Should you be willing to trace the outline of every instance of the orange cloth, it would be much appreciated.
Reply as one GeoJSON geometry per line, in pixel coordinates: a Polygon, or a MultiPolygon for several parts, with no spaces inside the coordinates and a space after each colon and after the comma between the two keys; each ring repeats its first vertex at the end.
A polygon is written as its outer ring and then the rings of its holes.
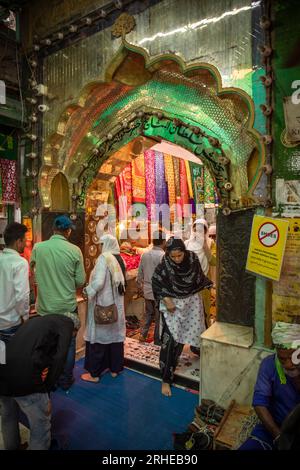
{"type": "Polygon", "coordinates": [[[146,201],[145,186],[145,167],[144,154],[142,154],[134,160],[133,159],[132,166],[132,203],[144,203],[144,205],[146,201]]]}
{"type": "Polygon", "coordinates": [[[173,158],[171,155],[165,154],[164,155],[165,171],[165,175],[168,187],[169,201],[169,203],[170,207],[176,203],[175,183],[175,179],[173,162],[173,158]]]}

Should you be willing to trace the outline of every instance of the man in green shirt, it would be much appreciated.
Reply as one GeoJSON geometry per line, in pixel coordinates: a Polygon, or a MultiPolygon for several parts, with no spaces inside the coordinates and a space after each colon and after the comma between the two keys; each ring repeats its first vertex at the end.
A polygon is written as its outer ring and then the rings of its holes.
{"type": "MultiPolygon", "coordinates": [[[[34,273],[38,291],[36,307],[38,315],[54,314],[77,313],[76,289],[84,285],[85,281],[85,273],[82,253],[78,247],[68,241],[74,225],[67,215],[61,215],[55,219],[53,228],[54,234],[49,240],[35,244],[31,256],[30,265],[34,273]]],[[[74,336],[71,343],[64,371],[59,381],[59,385],[65,390],[69,389],[74,381],[73,374],[73,368],[75,363],[76,341],[76,337],[74,336]]]]}

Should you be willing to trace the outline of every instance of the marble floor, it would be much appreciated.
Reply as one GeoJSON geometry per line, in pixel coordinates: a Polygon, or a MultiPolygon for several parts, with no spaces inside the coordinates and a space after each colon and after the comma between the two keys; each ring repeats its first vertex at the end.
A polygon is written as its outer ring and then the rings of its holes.
{"type": "MultiPolygon", "coordinates": [[[[155,345],[152,343],[141,343],[135,339],[127,337],[125,341],[125,358],[144,366],[149,366],[159,371],[159,355],[160,347],[155,345]]],[[[179,363],[176,371],[176,375],[181,378],[195,382],[199,382],[200,362],[199,357],[191,352],[189,346],[186,345],[180,357],[179,363]]]]}

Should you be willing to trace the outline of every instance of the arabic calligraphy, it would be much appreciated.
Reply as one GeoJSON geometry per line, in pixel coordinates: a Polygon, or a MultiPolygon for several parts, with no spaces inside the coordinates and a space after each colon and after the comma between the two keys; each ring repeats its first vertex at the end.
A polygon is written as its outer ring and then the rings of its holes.
{"type": "Polygon", "coordinates": [[[176,134],[184,139],[187,139],[192,144],[198,145],[202,143],[203,139],[202,139],[201,135],[196,135],[192,130],[187,127],[183,125],[176,126],[171,120],[165,119],[160,119],[154,116],[153,116],[145,122],[144,127],[145,131],[152,129],[157,129],[159,128],[164,129],[171,135],[176,134]]]}

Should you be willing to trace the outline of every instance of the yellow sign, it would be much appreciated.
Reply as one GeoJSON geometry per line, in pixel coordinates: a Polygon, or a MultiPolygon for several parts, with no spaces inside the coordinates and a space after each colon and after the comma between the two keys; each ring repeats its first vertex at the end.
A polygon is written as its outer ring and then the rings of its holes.
{"type": "Polygon", "coordinates": [[[288,220],[266,217],[255,215],[253,220],[250,243],[246,267],[246,270],[255,274],[277,281],[280,279],[281,269],[288,231],[289,224],[288,220]]]}
{"type": "Polygon", "coordinates": [[[282,321],[288,323],[300,323],[300,248],[300,218],[294,218],[289,220],[289,228],[285,251],[280,281],[273,284],[273,322],[282,321]]]}

